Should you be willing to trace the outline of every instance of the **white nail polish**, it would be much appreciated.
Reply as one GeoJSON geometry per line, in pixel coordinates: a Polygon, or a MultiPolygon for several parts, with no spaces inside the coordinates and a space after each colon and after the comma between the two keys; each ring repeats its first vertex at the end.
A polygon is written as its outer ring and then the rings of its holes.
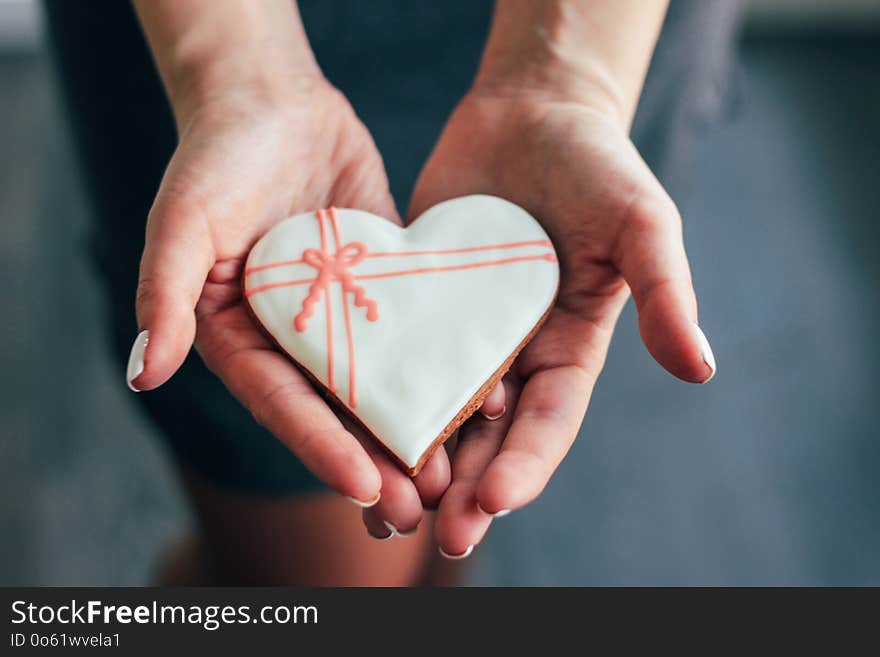
{"type": "Polygon", "coordinates": [[[369,508],[375,506],[379,501],[381,497],[381,492],[376,495],[376,496],[373,500],[365,502],[349,496],[346,496],[346,498],[356,505],[362,508],[369,508]]]}
{"type": "Polygon", "coordinates": [[[140,392],[131,382],[144,372],[144,356],[147,345],[149,341],[149,330],[143,330],[137,336],[132,346],[126,370],[126,382],[129,389],[135,392],[140,392]]]}
{"type": "Polygon", "coordinates": [[[453,555],[446,552],[440,547],[438,545],[438,550],[441,555],[445,558],[452,560],[459,560],[467,558],[473,551],[474,547],[475,546],[471,545],[462,553],[457,555],[453,555]]]}
{"type": "Polygon", "coordinates": [[[417,531],[417,528],[404,532],[399,531],[393,524],[387,521],[383,520],[383,522],[386,527],[393,535],[404,538],[414,535],[417,531]]]}
{"type": "Polygon", "coordinates": [[[506,404],[502,409],[497,415],[491,416],[481,411],[481,413],[484,417],[486,419],[490,421],[494,421],[499,419],[505,415],[506,411],[506,404]]]}
{"type": "Polygon", "coordinates": [[[490,513],[484,509],[478,504],[477,506],[481,512],[493,518],[501,518],[506,516],[511,513],[511,509],[501,509],[494,513],[490,513]]]}
{"type": "Polygon", "coordinates": [[[710,375],[700,383],[707,383],[715,375],[716,369],[716,362],[710,345],[705,335],[698,325],[695,322],[693,325],[700,345],[701,353],[703,359],[705,363],[711,370],[710,375]]]}

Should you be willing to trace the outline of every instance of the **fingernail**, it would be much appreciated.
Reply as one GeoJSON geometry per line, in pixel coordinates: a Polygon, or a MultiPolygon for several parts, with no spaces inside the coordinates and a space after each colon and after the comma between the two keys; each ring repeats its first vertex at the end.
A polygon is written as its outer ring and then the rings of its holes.
{"type": "Polygon", "coordinates": [[[716,370],[716,362],[710,345],[705,335],[698,325],[695,322],[693,325],[699,342],[700,344],[701,354],[705,364],[710,368],[709,376],[700,382],[704,384],[711,380],[715,374],[716,370]]]}
{"type": "Polygon", "coordinates": [[[478,505],[479,510],[487,515],[491,516],[493,518],[501,518],[506,516],[511,513],[511,509],[502,509],[495,512],[491,513],[487,511],[478,505]]]}
{"type": "Polygon", "coordinates": [[[457,555],[453,555],[446,552],[441,548],[443,547],[438,546],[438,550],[441,555],[445,558],[452,560],[459,560],[467,558],[473,551],[474,547],[475,546],[471,545],[462,553],[457,555]]]}
{"type": "Polygon", "coordinates": [[[349,496],[346,496],[346,498],[356,505],[362,508],[369,508],[375,506],[379,501],[381,497],[381,492],[379,492],[373,500],[367,501],[365,502],[349,496]]]}
{"type": "Polygon", "coordinates": [[[149,330],[143,330],[137,336],[132,346],[126,370],[126,382],[129,389],[135,392],[141,391],[133,385],[132,381],[142,374],[144,370],[144,358],[145,350],[149,341],[149,330]]]}
{"type": "Polygon", "coordinates": [[[384,524],[389,530],[394,535],[405,538],[414,535],[417,531],[417,527],[411,530],[404,532],[399,531],[393,524],[387,521],[383,521],[384,524]]]}
{"type": "Polygon", "coordinates": [[[374,534],[368,530],[368,534],[373,538],[379,541],[383,541],[391,539],[394,535],[394,533],[390,531],[387,535],[383,536],[378,536],[374,534]]]}
{"type": "Polygon", "coordinates": [[[499,419],[505,415],[506,411],[506,404],[497,415],[492,416],[485,413],[481,410],[481,414],[485,417],[484,418],[490,421],[494,421],[499,419]]]}

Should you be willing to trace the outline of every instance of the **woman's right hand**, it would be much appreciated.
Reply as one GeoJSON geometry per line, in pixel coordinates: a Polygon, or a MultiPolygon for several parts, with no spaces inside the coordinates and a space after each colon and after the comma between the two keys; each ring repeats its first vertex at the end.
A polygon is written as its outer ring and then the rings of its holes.
{"type": "Polygon", "coordinates": [[[176,105],[180,139],[149,215],[136,300],[139,331],[149,331],[140,373],[136,361],[129,385],[138,390],[150,390],[164,383],[181,366],[193,342],[208,367],[222,379],[230,391],[324,483],[366,507],[381,499],[365,518],[369,532],[380,538],[388,534],[384,519],[402,532],[416,528],[424,506],[435,506],[449,483],[450,469],[445,451],[440,449],[413,481],[406,476],[357,429],[342,421],[286,356],[278,352],[260,332],[244,308],[240,281],[244,262],[251,246],[273,225],[287,216],[332,205],[360,208],[399,222],[381,158],[370,136],[342,94],[318,74],[276,83],[223,84],[219,94],[206,94],[196,102],[176,105]]]}

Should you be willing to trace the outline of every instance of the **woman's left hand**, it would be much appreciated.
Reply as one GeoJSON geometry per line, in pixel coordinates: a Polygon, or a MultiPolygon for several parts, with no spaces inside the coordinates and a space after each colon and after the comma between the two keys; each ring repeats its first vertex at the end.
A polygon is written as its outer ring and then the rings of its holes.
{"type": "Polygon", "coordinates": [[[492,421],[477,415],[462,427],[452,463],[452,481],[438,508],[435,533],[438,544],[447,555],[464,556],[484,537],[493,516],[519,508],[538,496],[574,441],[607,352],[615,323],[631,291],[636,301],[642,338],[653,357],[674,375],[689,382],[707,382],[716,370],[710,347],[697,324],[697,306],[682,238],[681,220],[675,205],[648,168],[627,135],[626,122],[600,104],[562,100],[536,90],[474,88],[455,110],[418,181],[409,214],[413,217],[445,199],[476,193],[492,194],[516,202],[539,220],[554,242],[561,262],[561,286],[557,302],[544,327],[518,357],[504,381],[504,394],[495,393],[493,404],[507,409],[502,418],[492,421]]]}

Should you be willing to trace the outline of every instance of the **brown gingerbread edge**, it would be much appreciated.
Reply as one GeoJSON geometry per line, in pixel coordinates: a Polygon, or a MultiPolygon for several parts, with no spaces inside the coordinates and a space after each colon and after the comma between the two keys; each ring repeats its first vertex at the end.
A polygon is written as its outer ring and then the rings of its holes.
{"type": "Polygon", "coordinates": [[[364,424],[362,420],[350,409],[311,372],[288,353],[264,326],[257,316],[245,294],[245,274],[247,267],[247,258],[241,277],[242,298],[246,312],[260,331],[275,348],[289,359],[311,383],[319,393],[359,427],[394,462],[411,477],[415,477],[438,448],[468,419],[478,410],[495,385],[506,374],[521,351],[535,336],[547,319],[554,307],[558,296],[559,284],[552,300],[547,309],[527,335],[502,364],[480,387],[465,405],[445,427],[424,452],[414,467],[410,468],[364,424]]]}

